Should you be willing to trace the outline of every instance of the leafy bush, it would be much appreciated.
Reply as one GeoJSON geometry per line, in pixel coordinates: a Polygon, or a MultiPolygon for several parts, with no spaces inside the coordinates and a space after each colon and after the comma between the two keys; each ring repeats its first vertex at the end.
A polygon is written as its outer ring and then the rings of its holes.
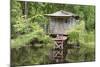
{"type": "Polygon", "coordinates": [[[84,61],[94,61],[95,59],[95,36],[94,32],[87,32],[85,29],[85,22],[84,21],[80,21],[80,23],[75,27],[71,30],[69,32],[69,37],[71,38],[68,40],[74,44],[78,41],[80,46],[81,47],[77,49],[73,49],[69,50],[69,53],[66,58],[68,58],[66,59],[72,62],[77,62],[81,61],[79,62],[84,61]]]}

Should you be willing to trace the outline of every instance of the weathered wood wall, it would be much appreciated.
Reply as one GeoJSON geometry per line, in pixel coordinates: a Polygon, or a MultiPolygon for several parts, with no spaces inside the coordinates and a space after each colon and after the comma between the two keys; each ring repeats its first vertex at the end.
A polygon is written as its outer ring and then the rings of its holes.
{"type": "Polygon", "coordinates": [[[71,17],[67,18],[50,18],[49,27],[49,33],[52,34],[66,34],[67,29],[68,30],[76,24],[75,22],[76,22],[75,18],[71,17]]]}

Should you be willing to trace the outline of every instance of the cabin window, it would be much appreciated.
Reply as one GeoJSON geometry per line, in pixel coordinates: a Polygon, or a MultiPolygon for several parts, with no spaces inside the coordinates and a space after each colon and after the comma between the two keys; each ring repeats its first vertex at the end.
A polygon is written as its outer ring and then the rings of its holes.
{"type": "Polygon", "coordinates": [[[65,23],[68,23],[66,18],[65,23]]]}

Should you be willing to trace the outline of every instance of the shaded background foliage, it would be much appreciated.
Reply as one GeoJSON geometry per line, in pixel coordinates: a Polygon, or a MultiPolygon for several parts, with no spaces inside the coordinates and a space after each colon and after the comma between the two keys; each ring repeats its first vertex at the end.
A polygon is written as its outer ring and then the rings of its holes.
{"type": "Polygon", "coordinates": [[[95,6],[77,5],[62,4],[48,3],[32,2],[28,2],[28,12],[27,19],[25,19],[25,17],[23,9],[24,4],[15,0],[11,0],[11,61],[12,65],[22,65],[39,64],[47,64],[51,63],[48,56],[51,48],[53,47],[54,43],[51,38],[47,35],[46,34],[48,22],[47,18],[43,15],[45,14],[52,13],[60,10],[64,10],[67,11],[72,12],[80,16],[80,21],[79,21],[77,26],[73,27],[72,30],[67,31],[68,34],[69,32],[69,36],[70,38],[68,42],[69,44],[71,43],[76,44],[78,41],[80,45],[80,48],[78,49],[70,49],[68,50],[68,54],[65,59],[71,62],[91,61],[93,61],[95,60],[95,6]]]}

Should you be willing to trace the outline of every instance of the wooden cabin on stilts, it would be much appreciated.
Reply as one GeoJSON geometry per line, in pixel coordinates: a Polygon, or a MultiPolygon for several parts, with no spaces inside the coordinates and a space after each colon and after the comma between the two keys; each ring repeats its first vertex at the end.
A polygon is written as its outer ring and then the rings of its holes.
{"type": "Polygon", "coordinates": [[[77,19],[80,17],[70,12],[66,12],[66,11],[61,10],[59,11],[58,11],[54,13],[50,14],[46,14],[46,16],[47,16],[49,20],[48,31],[49,34],[55,42],[55,45],[53,49],[52,50],[52,59],[53,63],[63,63],[65,58],[64,55],[64,41],[68,39],[68,35],[66,31],[70,29],[71,29],[71,27],[76,25],[77,19]]]}

